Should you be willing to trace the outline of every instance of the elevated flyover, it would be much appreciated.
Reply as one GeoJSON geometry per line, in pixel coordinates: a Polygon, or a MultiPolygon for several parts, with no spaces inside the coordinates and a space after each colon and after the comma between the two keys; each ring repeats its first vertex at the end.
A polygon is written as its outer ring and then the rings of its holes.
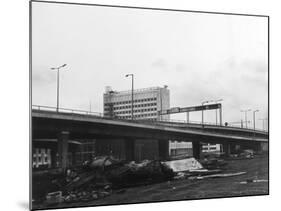
{"type": "Polygon", "coordinates": [[[244,128],[228,126],[222,126],[213,124],[207,124],[189,123],[184,122],[166,121],[154,121],[154,122],[142,120],[138,120],[138,122],[140,122],[150,124],[159,125],[177,128],[186,129],[194,129],[192,130],[211,132],[222,134],[231,135],[235,135],[249,137],[263,138],[268,139],[268,132],[261,130],[244,128]]]}
{"type": "MultiPolygon", "coordinates": [[[[32,140],[41,139],[48,139],[57,138],[61,156],[61,160],[66,160],[68,138],[73,140],[82,138],[103,140],[107,139],[114,140],[123,140],[125,148],[126,158],[130,159],[134,159],[134,150],[132,150],[135,140],[148,140],[148,143],[157,141],[159,152],[159,158],[164,159],[168,157],[169,140],[188,141],[193,142],[193,153],[194,157],[198,157],[200,152],[200,142],[213,143],[218,143],[227,146],[231,144],[250,145],[256,146],[262,143],[268,143],[268,133],[261,131],[255,131],[247,129],[236,128],[217,126],[189,124],[165,122],[138,121],[124,120],[108,118],[102,115],[82,114],[67,112],[60,112],[32,109],[32,140]]],[[[66,166],[66,161],[62,161],[62,166],[66,166]]]]}
{"type": "Polygon", "coordinates": [[[73,113],[59,112],[36,110],[32,110],[32,123],[33,137],[40,138],[54,138],[59,131],[70,131],[72,138],[78,138],[82,135],[83,137],[104,136],[119,136],[133,138],[137,137],[146,138],[169,139],[186,139],[199,137],[207,140],[211,142],[245,141],[266,142],[268,141],[268,132],[247,129],[205,125],[171,123],[163,122],[137,121],[114,119],[92,115],[88,115],[73,113]]]}

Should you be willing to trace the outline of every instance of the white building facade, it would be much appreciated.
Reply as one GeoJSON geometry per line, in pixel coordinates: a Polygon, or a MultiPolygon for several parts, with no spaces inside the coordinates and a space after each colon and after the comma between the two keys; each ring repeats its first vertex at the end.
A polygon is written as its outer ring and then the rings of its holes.
{"type": "MultiPolygon", "coordinates": [[[[165,110],[170,108],[170,92],[167,86],[162,87],[153,87],[141,89],[135,89],[133,96],[133,115],[134,119],[157,120],[168,120],[170,115],[165,115],[159,116],[157,111],[165,110]]],[[[106,87],[106,90],[103,96],[104,108],[104,114],[107,116],[123,119],[131,119],[132,113],[131,115],[131,111],[132,101],[131,103],[132,95],[132,90],[124,91],[113,91],[110,87],[106,87]]]]}
{"type": "Polygon", "coordinates": [[[207,143],[209,144],[203,144],[202,147],[202,152],[208,152],[206,153],[211,152],[220,152],[221,150],[221,145],[219,144],[213,144],[207,143]]]}
{"type": "Polygon", "coordinates": [[[175,141],[170,141],[169,146],[169,154],[171,157],[181,155],[192,156],[192,144],[191,142],[187,142],[181,141],[183,142],[175,141]]]}

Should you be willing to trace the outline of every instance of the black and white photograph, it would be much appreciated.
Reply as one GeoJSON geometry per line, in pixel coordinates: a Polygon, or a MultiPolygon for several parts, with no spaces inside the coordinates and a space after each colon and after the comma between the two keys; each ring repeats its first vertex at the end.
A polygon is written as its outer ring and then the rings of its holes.
{"type": "Polygon", "coordinates": [[[246,14],[122,6],[43,1],[30,1],[30,93],[31,97],[30,114],[30,205],[32,210],[84,207],[221,198],[268,195],[269,191],[269,16],[262,14],[246,14]]]}

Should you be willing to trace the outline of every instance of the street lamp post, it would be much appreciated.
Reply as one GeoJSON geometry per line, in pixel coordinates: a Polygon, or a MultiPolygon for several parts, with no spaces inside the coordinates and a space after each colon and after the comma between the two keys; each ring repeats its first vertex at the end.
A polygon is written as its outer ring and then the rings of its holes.
{"type": "Polygon", "coordinates": [[[189,123],[189,112],[186,112],[187,119],[187,123],[189,123]]]}
{"type": "Polygon", "coordinates": [[[253,128],[255,131],[255,113],[260,111],[258,110],[254,110],[253,113],[253,128]]]}
{"type": "Polygon", "coordinates": [[[134,119],[133,114],[134,113],[133,110],[134,102],[133,104],[134,100],[134,74],[128,74],[124,77],[128,77],[131,76],[132,78],[132,87],[131,92],[132,90],[131,99],[131,120],[133,120],[134,119]]]}
{"type": "Polygon", "coordinates": [[[91,104],[92,105],[90,100],[89,103],[89,110],[91,114],[91,106],[92,108],[91,104]]]}
{"type": "Polygon", "coordinates": [[[248,128],[247,123],[247,112],[252,110],[250,109],[245,109],[247,110],[242,110],[240,111],[245,113],[245,127],[248,128]]]}
{"type": "Polygon", "coordinates": [[[59,73],[60,69],[66,66],[68,64],[64,64],[58,67],[52,67],[51,70],[57,70],[57,105],[56,110],[58,113],[59,109],[59,73]]]}
{"type": "MultiPolygon", "coordinates": [[[[201,122],[202,126],[203,128],[204,120],[204,111],[202,107],[202,124],[201,122]]],[[[210,101],[204,101],[200,104],[202,104],[202,106],[207,103],[213,102],[213,100],[208,100],[210,101]]]]}

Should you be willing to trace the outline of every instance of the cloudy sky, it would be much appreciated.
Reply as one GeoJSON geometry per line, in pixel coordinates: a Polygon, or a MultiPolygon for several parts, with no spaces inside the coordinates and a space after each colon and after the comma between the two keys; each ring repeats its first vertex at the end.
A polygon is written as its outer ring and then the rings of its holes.
{"type": "MultiPolygon", "coordinates": [[[[141,88],[168,85],[170,92],[170,99],[171,107],[181,107],[198,105],[203,101],[223,98],[223,122],[239,122],[244,116],[239,110],[248,108],[261,110],[257,115],[257,119],[267,117],[268,79],[268,56],[267,18],[259,17],[211,14],[119,8],[32,2],[32,105],[41,105],[56,106],[56,72],[49,69],[65,63],[68,65],[60,72],[60,107],[89,110],[90,101],[92,111],[102,112],[104,87],[111,86],[115,90],[130,90],[131,82],[129,78],[125,78],[125,74],[132,72],[135,76],[135,88],[141,88]]],[[[206,122],[215,122],[215,111],[205,111],[206,122]]],[[[201,112],[189,114],[192,121],[199,121],[201,117],[201,112]]],[[[171,116],[174,119],[185,119],[185,113],[171,116]]],[[[262,121],[257,120],[257,127],[262,128],[262,121]]],[[[252,121],[252,111],[247,117],[252,121]]]]}

